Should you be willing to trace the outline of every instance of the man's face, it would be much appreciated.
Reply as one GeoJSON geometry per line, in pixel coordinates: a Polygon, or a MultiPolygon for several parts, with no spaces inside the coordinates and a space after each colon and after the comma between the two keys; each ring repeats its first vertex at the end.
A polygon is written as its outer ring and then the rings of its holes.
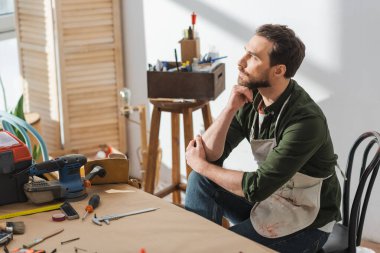
{"type": "Polygon", "coordinates": [[[248,43],[245,48],[246,52],[243,56],[238,63],[239,74],[238,79],[238,84],[245,86],[252,89],[255,88],[260,88],[271,87],[270,80],[270,62],[269,55],[273,47],[273,43],[269,41],[265,38],[260,36],[255,35],[248,43]]]}

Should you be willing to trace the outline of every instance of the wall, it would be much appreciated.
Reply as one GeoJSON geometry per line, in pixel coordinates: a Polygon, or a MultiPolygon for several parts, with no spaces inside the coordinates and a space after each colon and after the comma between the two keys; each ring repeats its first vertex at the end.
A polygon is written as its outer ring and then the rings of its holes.
{"type": "MultiPolygon", "coordinates": [[[[349,149],[357,136],[367,130],[379,130],[380,122],[377,111],[380,107],[379,88],[377,81],[380,34],[376,32],[378,29],[380,5],[379,1],[325,0],[312,2],[299,0],[287,1],[270,0],[266,1],[221,0],[193,1],[179,0],[143,1],[143,10],[140,1],[127,0],[123,9],[126,15],[124,22],[126,26],[126,80],[137,102],[146,102],[146,80],[145,73],[147,62],[153,63],[158,59],[167,60],[174,60],[174,48],[180,49],[178,42],[181,38],[183,29],[189,26],[191,12],[195,11],[198,15],[197,29],[201,39],[201,52],[205,53],[214,45],[222,55],[228,55],[226,61],[226,91],[215,101],[211,103],[211,110],[214,117],[219,114],[227,100],[231,86],[236,83],[237,73],[236,63],[243,52],[243,47],[260,24],[267,23],[279,23],[286,24],[293,28],[307,46],[306,58],[295,78],[310,94],[318,103],[326,113],[339,162],[344,167],[349,149]],[[145,55],[148,62],[142,60],[145,55]]],[[[380,192],[380,188],[378,183],[374,188],[371,205],[368,210],[364,234],[365,238],[380,242],[380,234],[376,233],[380,225],[380,218],[375,211],[380,208],[380,202],[376,200],[380,192]]],[[[255,169],[247,142],[238,147],[224,165],[229,168],[251,170],[255,169]]],[[[163,168],[170,167],[171,155],[169,115],[163,114],[160,137],[163,153],[163,168]]],[[[194,125],[195,133],[202,130],[201,114],[195,112],[194,125]]],[[[132,139],[137,135],[130,132],[129,143],[130,152],[134,151],[139,142],[132,139]]],[[[184,171],[184,160],[182,156],[182,171],[184,171]]]]}
{"type": "MultiPolygon", "coordinates": [[[[132,91],[130,105],[141,105],[145,104],[148,108],[149,104],[147,99],[146,56],[145,33],[143,9],[143,1],[138,1],[128,0],[126,1],[122,1],[122,20],[123,32],[124,48],[125,82],[127,87],[132,91]]],[[[130,160],[130,170],[132,176],[140,178],[140,166],[138,153],[140,145],[140,130],[138,125],[128,121],[127,130],[128,152],[128,156],[130,160]]],[[[130,120],[139,121],[139,116],[137,112],[130,115],[130,120]]],[[[147,117],[148,122],[149,127],[149,117],[147,117]]]]}
{"type": "Polygon", "coordinates": [[[5,102],[3,96],[3,91],[0,87],[0,110],[10,110],[14,108],[18,101],[22,93],[22,88],[21,79],[19,76],[19,60],[18,55],[17,42],[14,34],[13,38],[3,39],[5,40],[0,39],[0,74],[5,91],[5,102]]]}

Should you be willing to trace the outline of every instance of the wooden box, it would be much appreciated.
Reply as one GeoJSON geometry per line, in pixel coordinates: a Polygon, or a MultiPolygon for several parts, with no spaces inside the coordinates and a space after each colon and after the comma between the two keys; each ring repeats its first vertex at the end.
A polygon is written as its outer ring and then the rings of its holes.
{"type": "Polygon", "coordinates": [[[209,100],[215,100],[225,88],[225,66],[223,62],[215,68],[211,73],[197,72],[163,72],[149,71],[147,72],[148,86],[148,98],[181,98],[186,99],[209,100]]]}

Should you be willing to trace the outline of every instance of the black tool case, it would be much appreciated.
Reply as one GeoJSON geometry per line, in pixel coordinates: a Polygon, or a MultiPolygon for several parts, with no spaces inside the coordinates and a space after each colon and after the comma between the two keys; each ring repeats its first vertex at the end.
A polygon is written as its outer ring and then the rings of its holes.
{"type": "Polygon", "coordinates": [[[24,143],[19,140],[16,136],[9,132],[5,131],[0,131],[0,205],[18,202],[23,202],[27,200],[26,196],[23,189],[24,184],[28,182],[28,169],[32,163],[32,158],[28,149],[24,143]]]}

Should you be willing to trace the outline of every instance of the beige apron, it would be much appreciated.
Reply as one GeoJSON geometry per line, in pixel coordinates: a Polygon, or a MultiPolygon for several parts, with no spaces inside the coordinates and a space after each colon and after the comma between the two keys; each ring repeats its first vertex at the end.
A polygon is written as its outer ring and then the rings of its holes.
{"type": "MultiPolygon", "coordinates": [[[[250,217],[254,229],[261,235],[268,238],[275,238],[288,235],[298,231],[312,224],[318,214],[320,207],[320,195],[322,183],[325,178],[316,178],[297,172],[292,178],[269,197],[261,202],[256,203],[252,209],[250,217]]],[[[290,95],[282,107],[275,124],[275,138],[271,139],[257,140],[254,139],[254,128],[256,115],[250,135],[250,142],[253,155],[258,164],[261,164],[276,145],[276,132],[277,124],[282,112],[289,100],[290,95]]]]}

